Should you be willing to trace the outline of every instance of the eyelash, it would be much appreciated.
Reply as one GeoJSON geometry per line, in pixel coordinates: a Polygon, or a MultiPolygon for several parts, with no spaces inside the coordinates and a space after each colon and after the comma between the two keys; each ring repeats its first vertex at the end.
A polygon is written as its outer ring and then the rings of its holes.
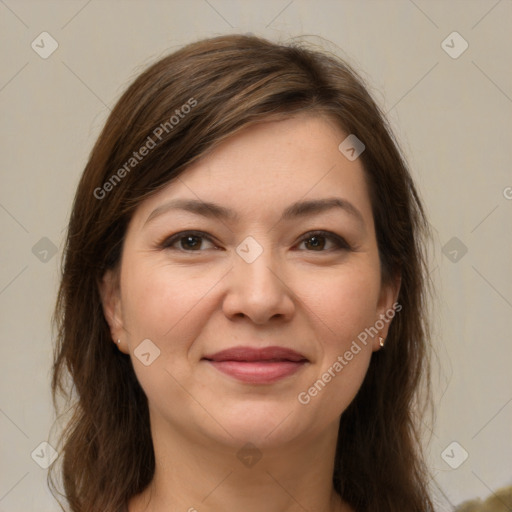
{"type": "MultiPolygon", "coordinates": [[[[201,250],[194,250],[178,249],[172,248],[173,244],[189,236],[191,236],[204,239],[212,243],[215,243],[210,236],[203,232],[191,230],[192,231],[183,231],[166,238],[157,244],[158,249],[164,249],[177,250],[186,253],[191,253],[204,252],[201,250]]],[[[306,252],[327,252],[344,250],[349,252],[353,248],[348,244],[344,238],[331,232],[320,230],[315,230],[305,234],[299,241],[300,244],[316,236],[324,237],[334,243],[336,247],[332,249],[317,251],[310,250],[306,252]]]]}

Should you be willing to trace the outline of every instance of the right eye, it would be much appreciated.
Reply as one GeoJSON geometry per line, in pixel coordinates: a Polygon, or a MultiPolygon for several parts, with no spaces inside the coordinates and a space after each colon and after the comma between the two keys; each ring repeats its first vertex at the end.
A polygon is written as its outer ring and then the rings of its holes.
{"type": "Polygon", "coordinates": [[[189,252],[201,252],[201,247],[203,243],[203,240],[207,240],[213,245],[211,237],[202,232],[196,231],[183,231],[167,237],[157,245],[163,249],[168,249],[189,252]],[[174,247],[177,243],[180,247],[174,247]]]}

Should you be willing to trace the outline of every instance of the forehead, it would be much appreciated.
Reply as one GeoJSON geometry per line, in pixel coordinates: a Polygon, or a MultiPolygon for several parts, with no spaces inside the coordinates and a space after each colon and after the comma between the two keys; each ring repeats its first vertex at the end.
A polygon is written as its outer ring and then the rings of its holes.
{"type": "Polygon", "coordinates": [[[280,214],[291,202],[337,196],[348,200],[358,208],[367,222],[371,222],[371,206],[363,167],[359,158],[351,162],[339,149],[339,145],[347,136],[331,118],[309,115],[301,115],[285,120],[264,122],[246,127],[220,144],[213,150],[188,168],[173,182],[140,205],[136,212],[137,221],[144,222],[154,209],[166,201],[177,198],[186,198],[218,203],[236,211],[241,217],[245,215],[253,221],[272,221],[274,215],[280,214]]]}

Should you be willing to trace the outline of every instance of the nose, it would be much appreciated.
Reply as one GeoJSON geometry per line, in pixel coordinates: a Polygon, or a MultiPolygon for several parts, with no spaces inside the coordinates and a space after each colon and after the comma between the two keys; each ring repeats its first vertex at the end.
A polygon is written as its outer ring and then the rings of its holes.
{"type": "Polygon", "coordinates": [[[288,321],[293,317],[295,310],[295,298],[290,281],[283,270],[282,265],[278,265],[270,251],[265,250],[256,260],[249,263],[237,255],[232,269],[228,276],[228,289],[223,302],[223,310],[225,315],[231,319],[243,317],[250,319],[254,324],[264,324],[272,320],[288,321]]]}

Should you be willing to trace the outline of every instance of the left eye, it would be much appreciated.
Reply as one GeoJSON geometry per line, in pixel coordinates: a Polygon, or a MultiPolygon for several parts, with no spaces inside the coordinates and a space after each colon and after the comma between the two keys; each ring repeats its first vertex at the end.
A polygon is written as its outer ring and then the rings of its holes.
{"type": "Polygon", "coordinates": [[[330,243],[334,246],[334,250],[338,249],[349,249],[349,246],[345,240],[337,235],[333,233],[323,232],[315,232],[309,233],[301,239],[301,244],[305,244],[315,252],[323,252],[327,245],[330,243]]]}

